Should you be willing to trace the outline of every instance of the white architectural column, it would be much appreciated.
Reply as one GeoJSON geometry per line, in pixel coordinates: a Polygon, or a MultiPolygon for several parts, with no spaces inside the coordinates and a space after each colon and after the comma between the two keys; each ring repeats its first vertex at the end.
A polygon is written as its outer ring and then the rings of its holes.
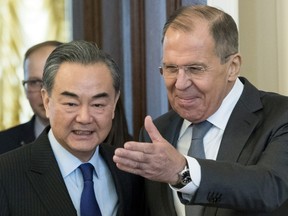
{"type": "Polygon", "coordinates": [[[277,41],[278,47],[277,51],[278,61],[278,73],[279,91],[284,94],[288,96],[288,24],[287,26],[288,15],[287,11],[288,5],[288,1],[286,0],[277,0],[276,3],[276,12],[277,34],[277,41]]]}
{"type": "Polygon", "coordinates": [[[230,15],[232,16],[235,21],[238,27],[239,22],[238,5],[238,0],[207,0],[207,5],[215,7],[220,9],[224,11],[230,15]]]}

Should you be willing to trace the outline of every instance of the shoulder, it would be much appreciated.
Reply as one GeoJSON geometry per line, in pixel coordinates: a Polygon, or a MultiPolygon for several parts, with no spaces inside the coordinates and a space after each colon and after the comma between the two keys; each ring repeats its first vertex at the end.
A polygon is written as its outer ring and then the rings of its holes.
{"type": "Polygon", "coordinates": [[[168,128],[167,127],[167,125],[176,124],[183,121],[183,119],[173,110],[171,110],[166,113],[158,117],[154,120],[153,121],[155,125],[160,131],[162,127],[168,128]]]}
{"type": "Polygon", "coordinates": [[[0,154],[14,149],[19,147],[24,144],[30,143],[30,142],[34,141],[35,137],[34,132],[34,120],[32,119],[31,121],[15,126],[6,130],[0,132],[0,154]]]}
{"type": "Polygon", "coordinates": [[[261,124],[267,128],[270,126],[276,127],[277,126],[286,125],[288,117],[288,97],[274,92],[270,92],[261,90],[259,90],[245,79],[241,79],[244,85],[244,89],[238,103],[237,108],[241,107],[250,113],[253,113],[260,120],[261,124]]]}
{"type": "Polygon", "coordinates": [[[10,128],[4,130],[0,132],[1,137],[2,136],[7,135],[14,134],[18,132],[23,131],[23,129],[28,128],[32,127],[31,126],[31,122],[30,121],[28,122],[14,126],[10,128]]]}
{"type": "Polygon", "coordinates": [[[8,137],[12,138],[18,135],[19,134],[27,135],[27,132],[33,132],[34,130],[34,123],[35,121],[34,116],[30,121],[17,125],[7,129],[0,132],[0,136],[1,138],[8,137]],[[10,137],[11,136],[13,137],[10,137]]]}
{"type": "Polygon", "coordinates": [[[21,147],[11,151],[5,153],[0,155],[0,173],[1,179],[6,177],[9,176],[11,177],[15,175],[20,175],[20,170],[24,170],[29,167],[28,166],[27,164],[30,159],[30,152],[31,148],[30,145],[26,145],[26,146],[21,147]],[[2,176],[2,174],[5,173],[5,176],[2,176]]]}
{"type": "Polygon", "coordinates": [[[11,172],[11,176],[16,175],[18,176],[21,170],[26,171],[32,169],[36,167],[35,171],[40,167],[49,167],[51,164],[54,157],[53,151],[52,151],[46,130],[50,129],[48,127],[39,137],[30,144],[15,149],[0,155],[0,177],[1,173],[5,173],[5,170],[11,172]]]}
{"type": "Polygon", "coordinates": [[[267,109],[286,110],[288,107],[288,97],[274,92],[270,92],[257,89],[254,85],[253,85],[246,79],[242,77],[240,79],[241,81],[244,85],[244,89],[242,94],[240,98],[240,102],[246,106],[246,107],[252,111],[256,111],[262,109],[267,109]]]}

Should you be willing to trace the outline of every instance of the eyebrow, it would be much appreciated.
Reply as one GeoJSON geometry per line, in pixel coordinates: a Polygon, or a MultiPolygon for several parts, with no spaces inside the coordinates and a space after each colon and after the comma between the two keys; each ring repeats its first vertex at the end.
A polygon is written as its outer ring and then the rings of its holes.
{"type": "MultiPolygon", "coordinates": [[[[65,91],[61,93],[61,95],[66,96],[73,98],[78,98],[80,97],[76,94],[72,92],[66,91],[65,91]]],[[[97,94],[91,97],[94,99],[103,98],[107,98],[109,96],[106,92],[102,92],[102,93],[97,94]]]]}

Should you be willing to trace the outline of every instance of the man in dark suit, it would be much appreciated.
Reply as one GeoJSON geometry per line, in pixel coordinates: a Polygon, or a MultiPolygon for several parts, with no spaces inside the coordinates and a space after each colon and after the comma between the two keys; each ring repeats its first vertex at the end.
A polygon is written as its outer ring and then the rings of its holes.
{"type": "Polygon", "coordinates": [[[41,93],[42,83],[42,78],[44,66],[47,59],[50,54],[55,48],[61,44],[61,42],[55,41],[47,41],[40,43],[33,46],[26,51],[24,58],[23,66],[24,72],[24,79],[23,84],[25,91],[26,96],[28,100],[34,114],[30,121],[13,127],[6,130],[0,132],[0,154],[1,154],[19,147],[23,145],[31,142],[35,140],[49,123],[49,121],[46,116],[44,107],[42,101],[41,93]]]}
{"type": "Polygon", "coordinates": [[[115,150],[113,146],[102,144],[111,129],[116,104],[120,94],[120,76],[117,65],[109,55],[98,49],[95,44],[83,41],[73,41],[56,48],[49,57],[44,68],[42,96],[44,105],[50,124],[33,143],[7,153],[0,156],[0,216],[17,215],[25,216],[42,215],[61,215],[65,216],[79,215],[84,216],[84,210],[91,211],[94,206],[98,205],[102,215],[144,215],[144,204],[143,181],[142,177],[127,173],[117,169],[112,159],[115,150]],[[81,165],[88,165],[93,168],[93,188],[95,204],[83,209],[82,202],[82,191],[84,187],[81,165]]]}
{"type": "Polygon", "coordinates": [[[262,92],[257,89],[244,78],[239,78],[241,62],[241,57],[238,51],[238,34],[237,27],[231,16],[218,9],[207,6],[192,6],[182,8],[174,13],[168,20],[164,27],[163,36],[163,63],[161,70],[167,89],[169,101],[173,110],[161,116],[154,121],[148,116],[145,120],[145,128],[140,135],[141,142],[127,142],[124,147],[116,150],[114,160],[120,169],[146,177],[147,201],[151,215],[164,216],[186,215],[201,216],[230,216],[287,215],[287,208],[283,207],[277,210],[288,197],[288,98],[275,93],[262,92]],[[210,125],[202,137],[195,134],[204,125],[210,125]],[[200,145],[196,151],[195,147],[196,143],[200,145]]]}

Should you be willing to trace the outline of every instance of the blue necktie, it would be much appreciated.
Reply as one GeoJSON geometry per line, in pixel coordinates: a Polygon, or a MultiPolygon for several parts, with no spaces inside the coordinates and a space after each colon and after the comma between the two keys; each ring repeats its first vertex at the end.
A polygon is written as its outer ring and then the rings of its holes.
{"type": "Polygon", "coordinates": [[[82,173],[84,182],[84,187],[82,192],[80,204],[80,208],[81,216],[101,216],[101,212],[96,199],[94,189],[93,176],[93,172],[94,168],[92,164],[88,163],[85,163],[79,166],[79,167],[82,173]]]}
{"type": "MultiPolygon", "coordinates": [[[[190,147],[188,152],[188,156],[192,156],[192,157],[204,159],[206,158],[204,148],[203,139],[205,135],[212,126],[211,122],[206,121],[204,121],[193,125],[192,139],[190,147]]],[[[186,204],[185,209],[186,216],[202,216],[204,212],[204,207],[199,205],[187,205],[186,204]]]]}

